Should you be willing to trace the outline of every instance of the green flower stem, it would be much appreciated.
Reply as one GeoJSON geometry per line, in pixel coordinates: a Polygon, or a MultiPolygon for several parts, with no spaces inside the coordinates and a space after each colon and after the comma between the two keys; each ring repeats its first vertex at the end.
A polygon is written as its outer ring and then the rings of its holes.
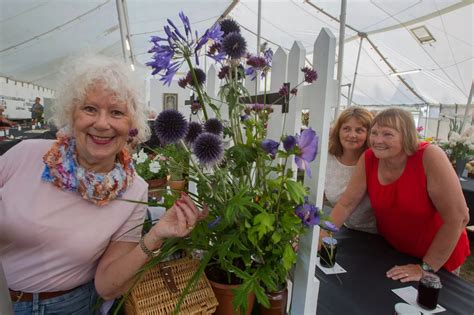
{"type": "Polygon", "coordinates": [[[276,224],[275,224],[278,229],[279,226],[279,214],[281,199],[282,192],[284,184],[284,183],[286,180],[286,174],[285,169],[286,171],[286,165],[289,157],[288,155],[285,159],[285,161],[282,170],[282,179],[280,184],[280,188],[278,194],[277,200],[276,215],[276,224]]]}
{"type": "Polygon", "coordinates": [[[205,120],[208,120],[208,117],[206,108],[201,90],[198,83],[195,71],[189,58],[190,57],[185,57],[185,59],[190,69],[195,87],[198,94],[199,99],[202,106],[202,108],[205,120]]]}

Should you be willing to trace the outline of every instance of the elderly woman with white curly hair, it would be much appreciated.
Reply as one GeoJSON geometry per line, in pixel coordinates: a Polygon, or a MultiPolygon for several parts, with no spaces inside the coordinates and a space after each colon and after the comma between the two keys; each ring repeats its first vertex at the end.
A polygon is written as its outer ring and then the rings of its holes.
{"type": "Polygon", "coordinates": [[[0,258],[6,275],[15,314],[91,314],[96,303],[96,292],[106,300],[115,298],[128,290],[137,271],[153,256],[166,238],[186,236],[202,215],[191,200],[185,193],[145,236],[141,238],[141,228],[133,228],[143,223],[146,205],[121,201],[120,199],[147,201],[147,183],[135,173],[127,147],[131,135],[143,141],[149,136],[145,110],[133,82],[137,82],[125,64],[104,56],[89,56],[77,60],[66,68],[65,79],[54,110],[54,122],[60,129],[57,140],[29,140],[21,142],[0,158],[0,258]]]}

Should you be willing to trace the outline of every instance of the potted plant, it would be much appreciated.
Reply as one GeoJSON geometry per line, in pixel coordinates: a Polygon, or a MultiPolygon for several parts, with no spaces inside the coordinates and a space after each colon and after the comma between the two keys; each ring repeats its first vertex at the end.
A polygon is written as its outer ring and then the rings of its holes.
{"type": "Polygon", "coordinates": [[[169,175],[169,184],[171,189],[178,190],[184,190],[186,185],[185,173],[188,168],[189,158],[189,153],[179,144],[169,144],[164,147],[161,151],[163,155],[167,157],[167,163],[166,163],[169,175]]]}
{"type": "MultiPolygon", "coordinates": [[[[196,226],[187,239],[166,240],[164,248],[186,248],[199,252],[202,258],[201,268],[212,282],[216,293],[225,285],[231,285],[232,301],[230,309],[222,309],[224,302],[220,299],[217,314],[231,314],[238,310],[243,314],[249,314],[252,309],[252,296],[265,307],[270,306],[267,293],[278,292],[286,288],[288,273],[296,261],[297,238],[308,229],[321,221],[321,211],[307,200],[308,190],[296,178],[291,162],[311,176],[308,164],[316,158],[319,137],[310,127],[299,134],[282,134],[279,139],[268,139],[266,134],[269,118],[274,109],[269,104],[244,101],[243,97],[250,97],[244,85],[244,77],[250,80],[260,76],[265,77],[271,66],[272,53],[270,49],[257,56],[249,55],[238,25],[233,20],[224,20],[210,28],[200,38],[192,32],[189,20],[181,11],[179,15],[185,30],[180,30],[171,20],[165,28],[166,38],[152,36],[154,59],[147,64],[154,69],[152,74],[160,74],[165,84],[169,84],[181,65],[185,63],[189,68],[189,73],[178,81],[181,88],[190,88],[197,97],[201,109],[195,113],[199,119],[189,123],[183,115],[175,110],[165,110],[158,115],[154,124],[155,132],[162,143],[179,144],[183,150],[163,154],[169,157],[169,161],[178,161],[173,153],[185,151],[189,155],[188,179],[196,184],[197,192],[189,194],[198,206],[209,205],[209,215],[196,226]],[[218,77],[226,81],[220,91],[222,107],[228,114],[228,120],[224,121],[215,100],[208,96],[203,89],[206,75],[194,62],[204,44],[214,42],[205,54],[221,64],[218,77]],[[225,146],[223,140],[224,134],[232,140],[225,146]],[[211,109],[214,113],[213,119],[208,113],[211,109]]],[[[299,85],[305,82],[309,84],[316,80],[317,73],[309,67],[303,67],[304,80],[291,90],[285,85],[279,90],[280,98],[287,106],[290,95],[295,96],[299,85]]]]}
{"type": "Polygon", "coordinates": [[[166,166],[166,157],[162,155],[157,152],[146,154],[144,149],[140,149],[140,150],[132,155],[132,159],[134,164],[136,173],[141,177],[148,183],[151,196],[158,197],[162,196],[160,190],[162,190],[166,185],[168,172],[166,166]]]}
{"type": "Polygon", "coordinates": [[[460,178],[466,165],[469,160],[474,154],[474,127],[470,127],[460,134],[454,131],[450,132],[450,136],[447,141],[440,142],[440,147],[444,150],[455,167],[456,172],[460,178]]]}

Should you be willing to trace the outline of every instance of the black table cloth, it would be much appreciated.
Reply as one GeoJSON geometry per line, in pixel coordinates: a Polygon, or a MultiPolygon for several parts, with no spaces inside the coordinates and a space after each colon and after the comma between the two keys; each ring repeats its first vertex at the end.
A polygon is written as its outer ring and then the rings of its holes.
{"type": "MultiPolygon", "coordinates": [[[[410,286],[417,288],[417,282],[403,283],[387,278],[385,274],[392,266],[413,263],[420,263],[420,260],[401,253],[392,248],[381,236],[342,228],[336,236],[338,244],[337,262],[348,272],[336,275],[326,275],[316,267],[316,276],[320,281],[320,285],[317,311],[318,315],[330,314],[339,315],[346,314],[357,315],[384,314],[388,315],[393,314],[394,305],[404,301],[390,290],[410,286]]],[[[443,285],[438,301],[447,311],[438,314],[456,314],[463,315],[474,314],[474,285],[442,269],[438,274],[443,285]]]]}

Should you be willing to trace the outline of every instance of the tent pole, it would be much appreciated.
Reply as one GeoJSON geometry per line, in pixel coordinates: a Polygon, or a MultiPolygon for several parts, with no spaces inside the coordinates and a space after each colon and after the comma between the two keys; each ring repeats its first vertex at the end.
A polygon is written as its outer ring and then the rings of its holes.
{"type": "MultiPolygon", "coordinates": [[[[468,117],[469,110],[471,106],[474,87],[474,81],[472,81],[469,95],[468,100],[466,105],[465,110],[464,116],[460,131],[462,131],[467,121],[468,117]]],[[[472,122],[472,118],[471,116],[471,120],[472,122]]]]}
{"type": "Polygon", "coordinates": [[[339,26],[338,59],[337,77],[338,85],[338,91],[336,100],[335,117],[338,117],[340,104],[341,85],[343,69],[344,46],[346,14],[347,0],[341,0],[340,26],[339,26]]]}
{"type": "Polygon", "coordinates": [[[261,4],[262,6],[261,0],[258,0],[258,13],[257,30],[257,47],[256,54],[258,57],[260,50],[261,32],[261,4]]]}
{"type": "Polygon", "coordinates": [[[353,93],[354,92],[357,75],[358,68],[360,59],[361,51],[362,46],[364,37],[366,36],[365,33],[359,33],[360,35],[360,43],[357,58],[356,64],[353,81],[352,86],[352,90],[351,88],[350,95],[348,101],[349,104],[348,105],[349,107],[352,103],[353,93]]]}
{"type": "Polygon", "coordinates": [[[122,46],[122,50],[124,62],[129,63],[127,62],[126,41],[126,36],[127,38],[126,32],[127,32],[125,23],[123,6],[122,5],[122,0],[116,0],[116,4],[118,16],[118,20],[120,29],[121,41],[122,46]]]}

